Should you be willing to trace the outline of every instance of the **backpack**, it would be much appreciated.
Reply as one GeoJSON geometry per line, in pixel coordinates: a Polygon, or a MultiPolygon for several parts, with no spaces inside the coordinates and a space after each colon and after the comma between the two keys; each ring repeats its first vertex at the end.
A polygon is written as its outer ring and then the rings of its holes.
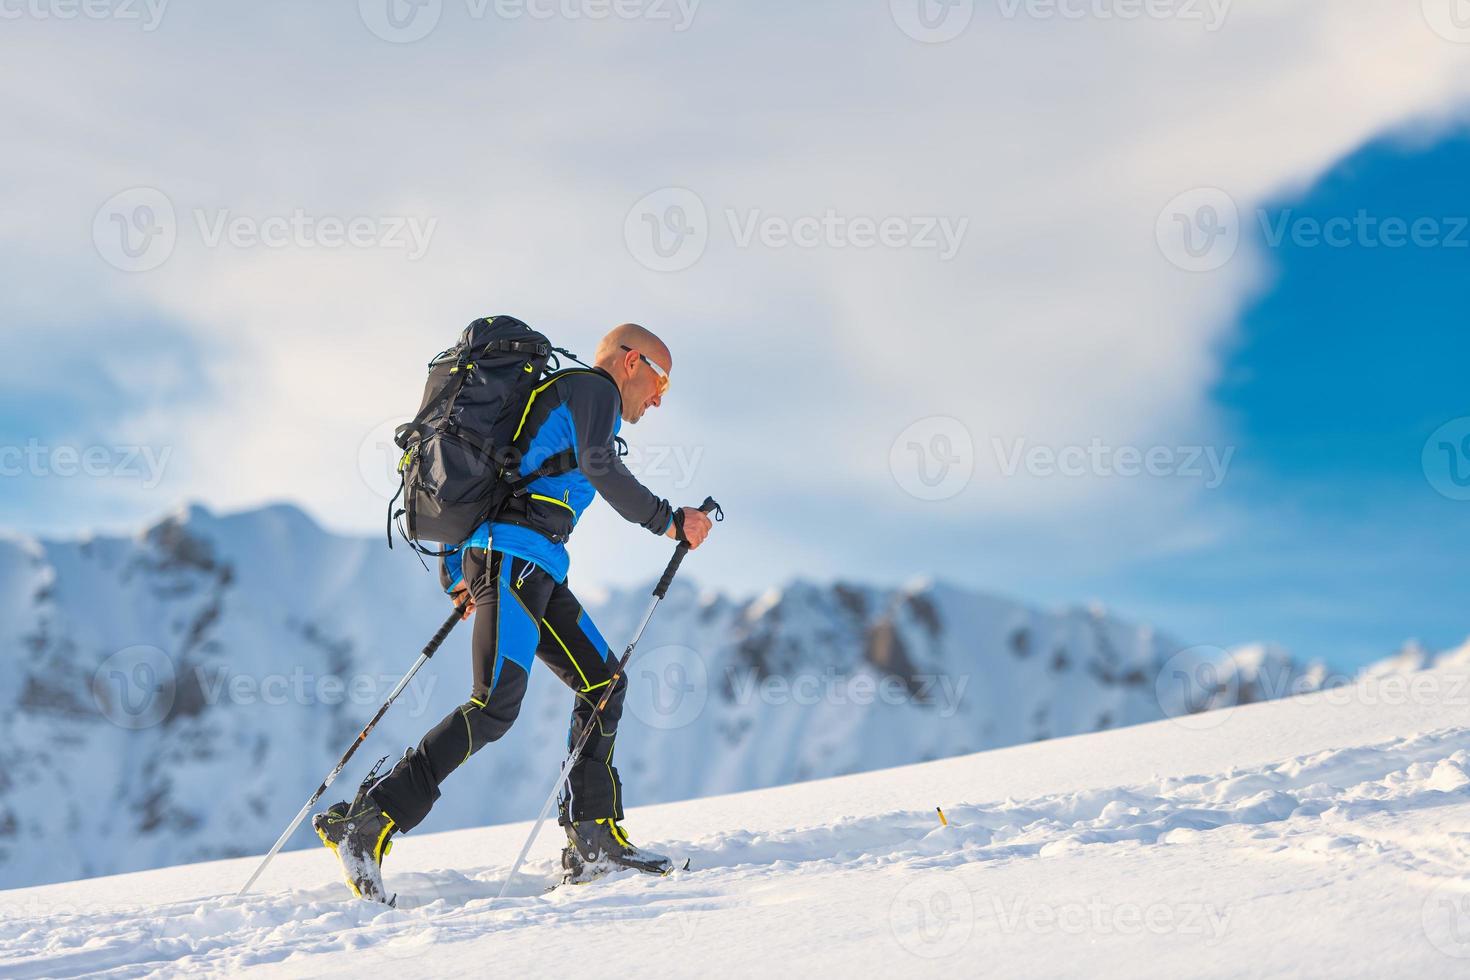
{"type": "Polygon", "coordinates": [[[492,517],[534,480],[576,469],[576,456],[570,451],[558,454],[528,475],[519,477],[520,455],[512,441],[529,408],[529,401],[550,369],[559,368],[557,353],[576,358],[518,319],[503,315],[476,319],[465,328],[458,342],[428,363],[429,372],[420,409],[414,419],[395,429],[395,445],[404,452],[398,464],[400,487],[388,507],[389,548],[395,519],[403,538],[420,554],[439,556],[449,552],[425,548],[421,542],[439,543],[449,549],[467,539],[482,522],[492,517]],[[394,512],[401,495],[404,505],[394,512]]]}

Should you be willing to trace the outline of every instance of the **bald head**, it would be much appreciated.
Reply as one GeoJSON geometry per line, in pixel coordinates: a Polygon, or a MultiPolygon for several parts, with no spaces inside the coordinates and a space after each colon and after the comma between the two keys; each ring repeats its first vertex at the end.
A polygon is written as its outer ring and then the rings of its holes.
{"type": "Polygon", "coordinates": [[[657,363],[666,371],[672,372],[672,358],[669,349],[657,335],[640,325],[633,323],[624,323],[612,329],[599,343],[595,360],[600,366],[621,356],[625,346],[645,355],[657,363]]]}
{"type": "Polygon", "coordinates": [[[649,408],[660,406],[662,394],[667,387],[666,380],[641,360],[645,357],[669,375],[672,371],[672,357],[668,348],[655,334],[638,324],[624,323],[611,330],[600,342],[595,359],[596,366],[607,372],[618,385],[622,398],[623,420],[635,424],[649,408]]]}

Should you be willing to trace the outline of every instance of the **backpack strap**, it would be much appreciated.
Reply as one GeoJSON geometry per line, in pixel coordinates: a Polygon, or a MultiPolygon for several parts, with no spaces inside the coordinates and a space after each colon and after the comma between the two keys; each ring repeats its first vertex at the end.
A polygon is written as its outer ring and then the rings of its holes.
{"type": "Polygon", "coordinates": [[[522,496],[532,483],[541,478],[561,475],[576,469],[579,464],[574,450],[568,449],[549,457],[539,466],[529,474],[506,482],[507,497],[522,496]]]}
{"type": "Polygon", "coordinates": [[[536,386],[527,400],[521,415],[520,423],[517,427],[512,438],[512,445],[519,443],[527,420],[534,405],[540,393],[559,381],[574,374],[588,374],[603,378],[607,382],[616,386],[616,382],[605,372],[594,368],[569,368],[552,373],[536,386]]]}
{"type": "Polygon", "coordinates": [[[505,353],[521,353],[536,357],[548,357],[555,349],[549,343],[524,340],[500,339],[483,345],[477,349],[480,354],[496,352],[505,353]]]}

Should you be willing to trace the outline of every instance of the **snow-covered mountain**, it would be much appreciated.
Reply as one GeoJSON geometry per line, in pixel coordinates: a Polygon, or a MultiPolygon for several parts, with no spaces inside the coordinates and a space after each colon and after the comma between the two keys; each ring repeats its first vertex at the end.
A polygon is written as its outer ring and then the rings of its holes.
{"type": "Polygon", "coordinates": [[[1061,978],[1464,977],[1470,958],[1470,728],[1466,728],[1464,668],[1416,674],[1417,692],[1407,698],[1403,678],[1366,678],[1349,688],[1216,713],[1209,728],[1168,721],[868,773],[639,809],[633,824],[639,840],[693,864],[661,881],[631,874],[543,893],[557,878],[558,828],[546,826],[504,901],[496,899],[530,822],[400,838],[384,869],[397,909],[351,899],[331,856],[318,846],[280,855],[252,894],[235,898],[256,857],[0,892],[0,976],[19,977],[265,976],[439,978],[488,962],[504,975],[571,976],[594,962],[607,975],[665,977],[1056,977],[1061,978]]]}
{"type": "MultiPolygon", "coordinates": [[[[194,506],[130,538],[98,537],[73,542],[0,538],[0,646],[11,668],[0,673],[0,888],[262,852],[312,790],[449,611],[435,580],[404,549],[389,553],[381,540],[330,535],[295,508],[281,506],[221,517],[194,506]]],[[[686,580],[677,583],[638,650],[617,754],[632,807],[892,766],[1143,722],[1320,688],[1327,676],[1320,666],[1299,666],[1278,649],[1198,650],[1091,608],[1046,612],[935,583],[897,589],[796,582],[749,600],[701,593],[686,580]]],[[[550,674],[538,669],[517,726],[455,777],[422,832],[523,819],[537,810],[564,749],[569,696],[550,674]]],[[[468,629],[462,627],[402,696],[332,793],[347,796],[375,757],[398,754],[469,693],[468,629]]],[[[620,648],[647,603],[647,590],[629,590],[589,605],[604,634],[620,648]]],[[[304,827],[292,846],[316,841],[304,827]]]]}

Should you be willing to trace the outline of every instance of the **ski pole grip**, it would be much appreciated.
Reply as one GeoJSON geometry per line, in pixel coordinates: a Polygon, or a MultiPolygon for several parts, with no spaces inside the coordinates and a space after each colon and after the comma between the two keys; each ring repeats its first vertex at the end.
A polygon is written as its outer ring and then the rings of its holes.
{"type": "Polygon", "coordinates": [[[427,658],[431,658],[442,645],[454,628],[461,620],[463,615],[461,607],[456,606],[454,611],[439,629],[422,651],[422,655],[427,658]]]}
{"type": "MultiPolygon", "coordinates": [[[[667,592],[685,556],[690,551],[690,545],[685,541],[681,541],[654,590],[653,595],[661,600],[666,597],[667,592]]],[[[698,509],[702,512],[708,514],[713,512],[718,515],[716,519],[722,519],[723,513],[719,505],[713,498],[707,496],[704,502],[698,509]]]]}

